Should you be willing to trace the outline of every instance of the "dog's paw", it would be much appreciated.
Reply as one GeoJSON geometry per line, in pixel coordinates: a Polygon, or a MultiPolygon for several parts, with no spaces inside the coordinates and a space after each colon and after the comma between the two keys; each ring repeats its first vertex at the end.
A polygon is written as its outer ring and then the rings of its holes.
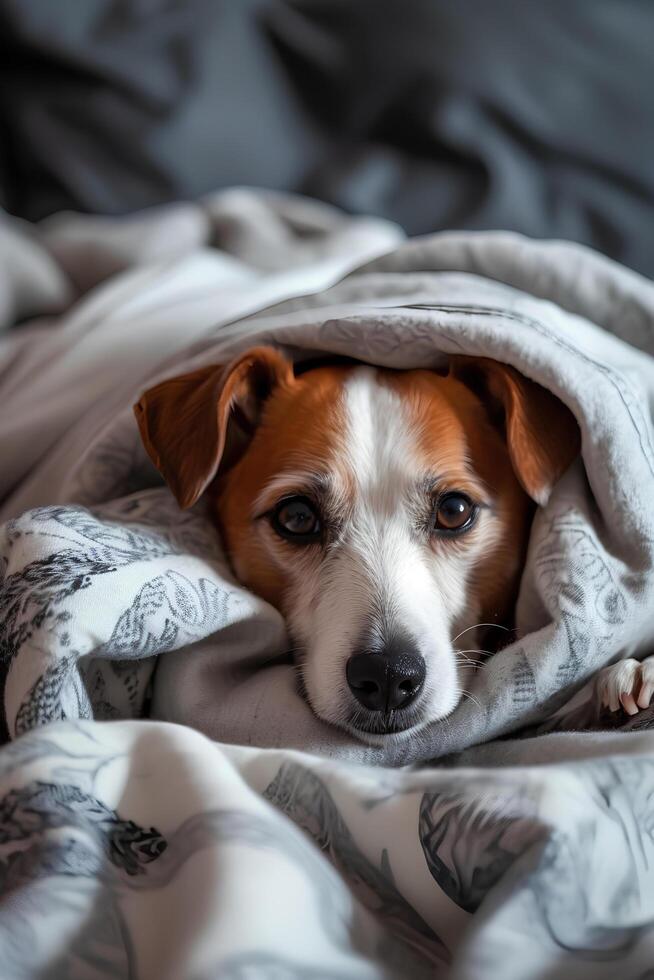
{"type": "Polygon", "coordinates": [[[595,704],[599,711],[608,709],[612,713],[621,709],[631,716],[649,707],[654,693],[654,655],[639,661],[632,659],[625,659],[601,670],[595,682],[595,704]]]}

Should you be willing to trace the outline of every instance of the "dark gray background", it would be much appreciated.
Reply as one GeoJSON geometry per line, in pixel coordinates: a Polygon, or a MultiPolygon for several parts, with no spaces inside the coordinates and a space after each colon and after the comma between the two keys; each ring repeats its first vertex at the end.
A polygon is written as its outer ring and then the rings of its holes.
{"type": "Polygon", "coordinates": [[[654,2],[645,0],[296,0],[0,0],[0,202],[11,212],[35,220],[64,208],[116,214],[238,183],[304,192],[356,212],[375,213],[396,220],[412,235],[447,228],[509,228],[537,237],[562,237],[588,243],[638,270],[654,276],[654,2]]]}

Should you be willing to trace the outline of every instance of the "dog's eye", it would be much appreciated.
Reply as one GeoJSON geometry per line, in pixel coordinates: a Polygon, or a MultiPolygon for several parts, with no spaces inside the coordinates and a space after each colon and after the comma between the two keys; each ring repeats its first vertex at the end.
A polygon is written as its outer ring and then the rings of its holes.
{"type": "Polygon", "coordinates": [[[320,520],[313,505],[306,498],[300,497],[283,500],[277,507],[272,516],[272,526],[282,537],[300,542],[308,542],[316,539],[321,531],[320,520]]]}
{"type": "Polygon", "coordinates": [[[473,524],[477,513],[477,508],[465,495],[453,492],[445,495],[438,500],[433,529],[453,532],[465,530],[473,524]]]}

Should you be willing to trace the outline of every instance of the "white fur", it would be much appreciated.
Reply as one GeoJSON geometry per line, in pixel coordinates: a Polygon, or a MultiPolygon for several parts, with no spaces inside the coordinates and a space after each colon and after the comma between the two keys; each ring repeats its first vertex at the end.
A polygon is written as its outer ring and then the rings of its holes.
{"type": "Polygon", "coordinates": [[[620,661],[600,671],[595,682],[595,703],[598,709],[607,708],[613,713],[621,708],[629,715],[634,715],[649,707],[654,693],[654,656],[649,656],[641,662],[631,658],[620,661]]]}
{"type": "Polygon", "coordinates": [[[417,481],[425,475],[411,416],[399,395],[376,380],[374,368],[357,369],[344,386],[345,428],[331,460],[335,483],[334,494],[350,504],[341,535],[321,561],[301,555],[289,601],[289,622],[304,648],[303,672],[307,693],[315,711],[327,720],[344,726],[358,707],[346,683],[345,664],[362,644],[381,646],[394,631],[413,636],[427,664],[425,687],[418,701],[418,725],[450,714],[461,697],[460,678],[451,638],[460,626],[475,622],[466,597],[467,574],[471,564],[469,551],[461,554],[457,546],[433,547],[427,534],[416,534],[408,498],[417,481]]]}

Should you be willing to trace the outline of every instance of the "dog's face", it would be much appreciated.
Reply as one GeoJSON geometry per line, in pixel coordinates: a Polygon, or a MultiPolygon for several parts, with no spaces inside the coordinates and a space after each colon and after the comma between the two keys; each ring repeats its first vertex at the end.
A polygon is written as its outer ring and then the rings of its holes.
{"type": "Polygon", "coordinates": [[[161,384],[143,396],[136,410],[145,444],[183,506],[188,506],[206,489],[238,580],[277,607],[287,619],[308,700],[318,716],[368,739],[415,728],[448,715],[460,700],[474,653],[477,623],[503,623],[510,618],[524,557],[534,501],[543,502],[576,447],[576,427],[566,409],[544,390],[495,362],[458,358],[446,375],[424,370],[397,372],[356,365],[319,367],[296,376],[291,365],[275,351],[264,347],[248,353],[226,369],[208,368],[161,384]]]}

